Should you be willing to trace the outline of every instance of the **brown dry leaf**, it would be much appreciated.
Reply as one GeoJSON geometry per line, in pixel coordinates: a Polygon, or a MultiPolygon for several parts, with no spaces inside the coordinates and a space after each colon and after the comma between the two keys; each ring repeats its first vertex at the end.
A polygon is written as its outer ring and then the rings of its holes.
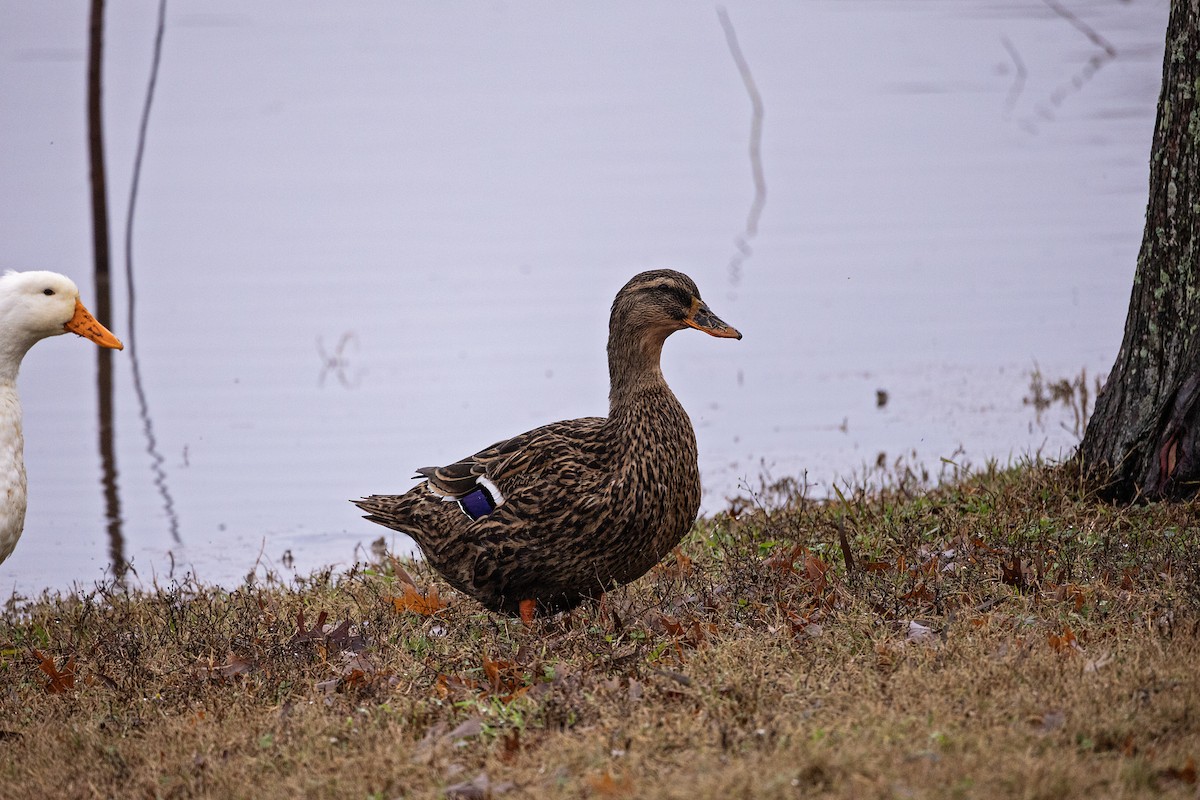
{"type": "Polygon", "coordinates": [[[500,740],[501,749],[499,755],[500,760],[505,763],[511,763],[516,760],[521,750],[520,732],[520,728],[513,728],[511,732],[502,736],[500,740]]]}
{"type": "Polygon", "coordinates": [[[374,674],[376,670],[375,666],[368,660],[365,654],[359,653],[343,652],[340,656],[342,663],[339,668],[339,672],[343,675],[348,675],[355,671],[369,675],[374,674]]]}
{"type": "Polygon", "coordinates": [[[61,693],[74,688],[75,682],[76,667],[74,657],[70,656],[61,670],[56,667],[53,658],[43,654],[35,648],[32,653],[39,659],[39,667],[50,679],[44,686],[44,690],[48,693],[61,693]]]}
{"type": "Polygon", "coordinates": [[[794,561],[806,550],[802,545],[795,545],[790,548],[776,548],[763,562],[763,567],[784,573],[795,573],[794,561]]]}
{"type": "Polygon", "coordinates": [[[901,596],[901,599],[908,601],[916,602],[927,605],[932,605],[936,602],[936,597],[933,591],[923,582],[918,584],[909,592],[901,596]]]}
{"type": "Polygon", "coordinates": [[[1064,711],[1060,709],[1048,710],[1040,716],[1037,721],[1039,728],[1042,733],[1050,733],[1064,727],[1066,720],[1066,715],[1064,711]]]}
{"type": "Polygon", "coordinates": [[[611,772],[606,771],[602,773],[588,776],[587,782],[594,792],[599,795],[608,797],[629,796],[633,795],[633,781],[629,776],[623,775],[615,778],[611,772]]]}
{"type": "Polygon", "coordinates": [[[1013,586],[1022,591],[1029,586],[1030,571],[1028,567],[1023,564],[1020,556],[1014,554],[1011,564],[1002,562],[1001,569],[1001,581],[1006,584],[1013,586]]]}
{"type": "Polygon", "coordinates": [[[1073,610],[1077,612],[1081,611],[1085,603],[1085,596],[1082,587],[1075,584],[1063,584],[1054,588],[1050,595],[1056,600],[1073,604],[1073,610]]]}
{"type": "Polygon", "coordinates": [[[391,597],[391,601],[398,612],[410,612],[425,616],[430,616],[449,605],[441,600],[436,586],[430,586],[427,592],[421,593],[413,585],[407,584],[402,597],[391,597]]]}
{"type": "Polygon", "coordinates": [[[416,583],[409,573],[405,570],[400,561],[393,556],[389,554],[388,558],[392,568],[394,576],[403,583],[416,589],[416,583]]]}
{"type": "Polygon", "coordinates": [[[482,772],[472,780],[453,785],[445,788],[445,796],[457,800],[487,800],[516,788],[514,783],[508,781],[496,784],[491,782],[486,773],[482,772]]]}
{"type": "Polygon", "coordinates": [[[810,552],[805,551],[805,566],[806,576],[812,585],[812,589],[815,594],[821,594],[830,585],[826,575],[829,569],[828,565],[810,552]]]}
{"type": "Polygon", "coordinates": [[[446,699],[452,695],[460,695],[465,693],[474,694],[480,692],[480,683],[471,679],[443,674],[439,674],[436,679],[434,690],[439,699],[446,699]]]}
{"type": "Polygon", "coordinates": [[[300,610],[297,615],[297,632],[293,637],[290,643],[294,644],[307,641],[319,641],[324,637],[323,628],[327,616],[327,612],[321,611],[318,616],[317,620],[311,629],[305,629],[304,610],[300,610]]]}
{"type": "Polygon", "coordinates": [[[1074,633],[1070,628],[1064,627],[1062,634],[1048,634],[1048,642],[1055,651],[1061,653],[1076,653],[1082,651],[1074,633]]]}
{"type": "Polygon", "coordinates": [[[326,640],[330,646],[351,653],[358,653],[364,650],[366,646],[365,638],[361,635],[352,633],[349,618],[335,629],[326,634],[326,640]]]}
{"type": "Polygon", "coordinates": [[[492,661],[485,652],[482,658],[483,670],[488,682],[488,687],[491,694],[498,696],[501,701],[506,703],[526,692],[529,688],[525,681],[523,672],[518,665],[500,660],[492,661]]]}
{"type": "Polygon", "coordinates": [[[229,679],[250,672],[254,666],[254,662],[236,655],[231,650],[225,664],[212,670],[212,673],[224,679],[229,679]]]}
{"type": "Polygon", "coordinates": [[[1137,572],[1137,568],[1131,566],[1124,569],[1122,573],[1122,578],[1119,586],[1126,591],[1134,591],[1136,584],[1135,580],[1137,572]]]}
{"type": "Polygon", "coordinates": [[[673,550],[674,560],[663,560],[653,568],[655,572],[666,577],[686,577],[691,575],[693,571],[693,567],[692,560],[677,547],[673,550]]]}
{"type": "Polygon", "coordinates": [[[502,662],[490,660],[486,653],[482,656],[482,664],[483,670],[493,693],[499,692],[501,683],[501,670],[504,666],[502,662]]]}
{"type": "Polygon", "coordinates": [[[1193,758],[1189,757],[1182,768],[1178,768],[1172,767],[1161,770],[1158,774],[1162,777],[1173,780],[1181,781],[1190,785],[1196,785],[1198,776],[1196,765],[1193,758]]]}
{"type": "Polygon", "coordinates": [[[483,721],[481,717],[471,717],[461,723],[448,733],[445,738],[451,741],[458,741],[479,735],[483,729],[483,721]]]}

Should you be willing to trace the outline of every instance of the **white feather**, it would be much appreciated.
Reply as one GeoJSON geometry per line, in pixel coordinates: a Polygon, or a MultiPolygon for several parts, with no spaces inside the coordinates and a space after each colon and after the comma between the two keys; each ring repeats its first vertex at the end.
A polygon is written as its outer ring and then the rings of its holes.
{"type": "Polygon", "coordinates": [[[0,563],[9,557],[22,534],[27,503],[26,474],[23,459],[22,415],[16,385],[16,381],[22,359],[31,347],[41,339],[66,333],[65,324],[73,317],[79,295],[75,284],[64,276],[50,272],[15,272],[8,269],[0,279],[0,563]]]}

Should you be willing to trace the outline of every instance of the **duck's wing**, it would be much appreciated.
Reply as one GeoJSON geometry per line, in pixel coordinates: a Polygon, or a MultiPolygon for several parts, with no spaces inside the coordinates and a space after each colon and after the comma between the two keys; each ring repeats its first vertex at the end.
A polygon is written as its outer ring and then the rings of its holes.
{"type": "Polygon", "coordinates": [[[606,420],[598,416],[553,423],[496,443],[466,458],[445,466],[420,468],[416,473],[427,479],[430,491],[446,500],[460,501],[469,516],[477,517],[470,505],[479,492],[486,492],[487,512],[504,503],[510,493],[545,480],[560,484],[563,477],[583,471],[600,468],[607,451],[600,433],[606,420]]]}

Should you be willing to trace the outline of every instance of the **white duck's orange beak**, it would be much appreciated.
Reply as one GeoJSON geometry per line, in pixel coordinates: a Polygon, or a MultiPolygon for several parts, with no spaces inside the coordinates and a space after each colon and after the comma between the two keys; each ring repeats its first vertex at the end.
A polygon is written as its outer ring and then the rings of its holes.
{"type": "Polygon", "coordinates": [[[91,340],[103,347],[119,350],[123,350],[123,344],[107,329],[96,320],[93,316],[83,305],[81,301],[77,299],[74,315],[64,326],[65,330],[91,340]]]}

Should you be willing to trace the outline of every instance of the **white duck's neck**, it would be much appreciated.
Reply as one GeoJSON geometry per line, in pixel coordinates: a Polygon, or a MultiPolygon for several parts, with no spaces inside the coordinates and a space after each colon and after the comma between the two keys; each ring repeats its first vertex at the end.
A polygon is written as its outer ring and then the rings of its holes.
{"type": "Polygon", "coordinates": [[[0,385],[0,561],[6,559],[15,546],[23,528],[26,509],[26,476],[23,458],[23,440],[21,408],[15,384],[12,380],[1,380],[0,385]]]}
{"type": "Polygon", "coordinates": [[[40,337],[33,337],[19,330],[15,331],[7,326],[0,325],[0,387],[10,388],[15,396],[15,385],[21,361],[32,346],[38,341],[40,337]]]}

